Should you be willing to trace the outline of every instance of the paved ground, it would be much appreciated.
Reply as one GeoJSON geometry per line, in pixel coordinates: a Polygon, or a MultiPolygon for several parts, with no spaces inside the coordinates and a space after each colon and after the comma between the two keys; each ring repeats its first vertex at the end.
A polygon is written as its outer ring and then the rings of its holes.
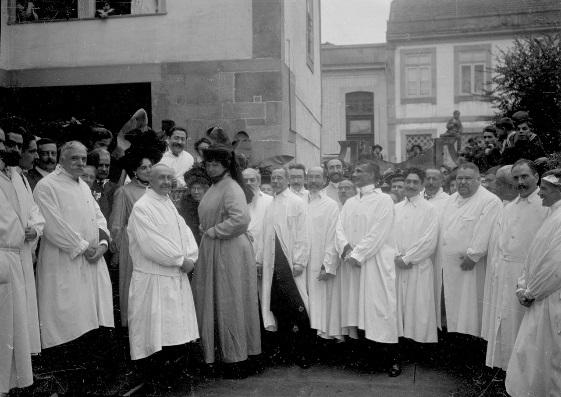
{"type": "Polygon", "coordinates": [[[267,368],[262,374],[242,380],[224,380],[220,379],[198,383],[184,391],[176,391],[166,394],[172,396],[212,397],[217,396],[266,396],[275,397],[288,396],[311,397],[346,396],[358,397],[362,396],[399,397],[420,396],[435,397],[457,395],[460,380],[452,375],[411,364],[404,367],[402,375],[396,378],[390,378],[384,373],[363,373],[354,369],[331,367],[317,365],[305,370],[296,366],[267,368]]]}

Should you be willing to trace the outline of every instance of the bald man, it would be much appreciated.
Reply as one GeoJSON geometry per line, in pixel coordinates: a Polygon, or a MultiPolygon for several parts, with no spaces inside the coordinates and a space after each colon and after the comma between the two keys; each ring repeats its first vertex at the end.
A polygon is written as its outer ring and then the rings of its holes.
{"type": "Polygon", "coordinates": [[[496,193],[503,202],[504,205],[506,205],[517,197],[519,193],[517,189],[516,183],[512,174],[512,165],[505,165],[497,170],[495,183],[496,193]]]}
{"type": "MultiPolygon", "coordinates": [[[[150,178],[150,189],[135,203],[128,224],[129,248],[133,266],[129,295],[128,317],[130,350],[132,360],[136,360],[146,358],[160,351],[166,346],[181,346],[199,337],[197,321],[192,293],[188,276],[198,258],[198,249],[194,236],[169,197],[175,172],[167,165],[159,164],[152,167],[150,178]]],[[[160,369],[157,364],[146,369],[160,369]]]]}

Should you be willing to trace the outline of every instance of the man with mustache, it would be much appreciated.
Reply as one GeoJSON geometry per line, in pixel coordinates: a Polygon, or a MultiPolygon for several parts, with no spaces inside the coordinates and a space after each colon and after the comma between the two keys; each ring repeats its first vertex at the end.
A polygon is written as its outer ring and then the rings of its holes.
{"type": "Polygon", "coordinates": [[[87,165],[95,167],[96,171],[96,176],[94,181],[91,186],[92,193],[99,205],[102,213],[107,221],[110,218],[113,206],[113,200],[115,192],[118,188],[117,184],[109,180],[109,176],[111,164],[111,155],[105,148],[97,148],[88,153],[87,161],[87,165]]]}
{"type": "Polygon", "coordinates": [[[184,174],[192,168],[194,163],[194,159],[192,155],[185,150],[188,135],[186,129],[182,127],[176,126],[171,129],[167,134],[168,138],[167,139],[168,148],[161,159],[160,164],[166,165],[174,170],[174,185],[181,188],[186,186],[184,178],[184,174]]]}
{"type": "Polygon", "coordinates": [[[428,168],[425,172],[424,191],[423,195],[425,199],[438,209],[438,213],[442,209],[448,200],[449,196],[442,188],[444,180],[444,176],[442,175],[441,171],[435,168],[428,168]]]}
{"type": "Polygon", "coordinates": [[[273,201],[266,210],[262,238],[263,249],[256,262],[263,267],[262,282],[262,302],[261,306],[264,326],[267,331],[277,331],[281,354],[289,360],[295,360],[299,366],[306,368],[310,366],[309,356],[310,336],[309,303],[306,284],[306,271],[309,261],[310,248],[307,227],[305,203],[288,188],[289,180],[289,171],[283,167],[272,170],[271,184],[275,194],[273,201]]]}
{"type": "Polygon", "coordinates": [[[22,152],[20,161],[19,165],[25,174],[34,167],[35,163],[38,158],[38,154],[36,138],[35,136],[28,133],[22,134],[23,140],[22,152]]]}
{"type": "Polygon", "coordinates": [[[326,195],[322,190],[325,185],[324,169],[320,167],[314,167],[308,170],[308,181],[309,197],[307,204],[308,236],[309,236],[311,253],[307,271],[307,281],[309,300],[309,308],[311,328],[316,330],[318,335],[323,338],[341,337],[340,316],[340,293],[336,290],[335,277],[339,263],[339,261],[335,245],[335,236],[339,210],[338,204],[326,195]]]}
{"type": "Polygon", "coordinates": [[[47,138],[37,140],[37,154],[38,156],[35,162],[35,166],[27,171],[27,176],[31,189],[34,190],[37,183],[55,169],[57,161],[57,146],[55,142],[47,138]]]}
{"type": "MultiPolygon", "coordinates": [[[[79,339],[71,345],[76,347],[82,342],[87,346],[93,345],[91,338],[108,337],[108,331],[89,332],[102,327],[114,327],[112,296],[112,288],[106,263],[103,257],[108,248],[109,233],[106,221],[87,184],[80,178],[86,165],[87,148],[78,141],[69,141],[62,146],[60,156],[60,167],[39,181],[34,191],[34,198],[46,221],[38,258],[37,273],[37,288],[41,329],[41,342],[44,349],[55,347],[79,339]]],[[[114,360],[108,359],[112,350],[108,347],[103,354],[106,361],[102,365],[114,365],[114,360]]],[[[56,354],[57,349],[51,353],[56,354]]]]}
{"type": "Polygon", "coordinates": [[[508,363],[525,310],[519,303],[517,298],[512,289],[521,274],[532,240],[529,236],[536,236],[548,213],[547,207],[542,206],[542,201],[538,194],[538,188],[539,174],[536,166],[532,161],[521,159],[512,166],[511,174],[519,194],[517,198],[507,204],[502,211],[496,231],[498,246],[498,254],[492,266],[494,275],[491,286],[489,299],[491,312],[488,317],[490,321],[487,337],[488,341],[486,359],[486,365],[492,368],[496,367],[506,371],[508,363]]]}
{"type": "Polygon", "coordinates": [[[439,327],[446,328],[449,333],[460,334],[455,336],[459,345],[464,347],[465,351],[457,353],[468,361],[480,362],[479,352],[480,348],[478,339],[481,334],[482,308],[482,297],[484,292],[485,264],[492,228],[502,207],[499,198],[480,186],[480,176],[478,167],[472,163],[462,163],[458,169],[456,179],[459,190],[451,196],[443,210],[436,256],[437,288],[437,319],[439,327]]]}
{"type": "Polygon", "coordinates": [[[340,208],[341,208],[343,204],[339,196],[338,187],[339,183],[343,180],[343,162],[339,159],[332,159],[326,162],[326,169],[328,176],[329,181],[328,185],[324,189],[326,195],[330,198],[337,202],[340,208]]]}
{"type": "Polygon", "coordinates": [[[308,200],[309,195],[309,191],[305,188],[306,178],[306,169],[304,165],[296,163],[298,164],[290,164],[288,168],[289,176],[289,182],[290,190],[296,195],[305,201],[308,200]]]}
{"type": "Polygon", "coordinates": [[[558,262],[561,255],[561,175],[561,169],[546,171],[542,177],[539,193],[543,206],[549,208],[548,214],[529,247],[521,275],[516,286],[516,294],[520,304],[526,308],[508,365],[505,384],[507,393],[514,397],[539,396],[561,396],[561,370],[559,365],[561,354],[561,267],[558,262]]]}
{"type": "Polygon", "coordinates": [[[23,141],[22,135],[18,133],[6,133],[0,128],[0,394],[8,393],[12,387],[27,387],[33,383],[31,363],[31,353],[40,353],[39,325],[37,309],[37,301],[32,259],[32,253],[44,227],[44,220],[33,200],[24,176],[19,173],[18,169],[23,141]]]}
{"type": "Polygon", "coordinates": [[[341,206],[344,205],[347,200],[357,194],[357,190],[356,187],[353,182],[347,179],[345,179],[338,183],[337,189],[338,193],[339,201],[341,204],[341,206]]]}
{"type": "Polygon", "coordinates": [[[433,263],[431,258],[436,248],[438,233],[438,216],[436,208],[419,195],[426,175],[421,169],[412,168],[405,171],[405,184],[404,191],[405,199],[395,206],[395,220],[393,232],[396,246],[395,263],[397,282],[397,311],[399,336],[421,343],[434,343],[438,342],[435,307],[433,263]]]}

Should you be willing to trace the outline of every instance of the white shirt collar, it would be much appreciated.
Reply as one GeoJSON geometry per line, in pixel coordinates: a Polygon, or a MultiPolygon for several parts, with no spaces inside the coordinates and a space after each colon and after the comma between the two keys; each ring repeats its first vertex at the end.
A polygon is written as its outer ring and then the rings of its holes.
{"type": "Polygon", "coordinates": [[[531,203],[537,200],[540,200],[538,193],[539,192],[539,188],[536,188],[530,195],[525,198],[523,198],[519,195],[515,200],[515,204],[517,204],[521,202],[527,202],[531,203]]]}
{"type": "Polygon", "coordinates": [[[38,166],[35,166],[36,171],[43,177],[44,177],[50,174],[51,173],[43,169],[38,166]]]}
{"type": "Polygon", "coordinates": [[[376,192],[376,189],[374,184],[370,184],[359,188],[359,191],[360,197],[376,192]]]}

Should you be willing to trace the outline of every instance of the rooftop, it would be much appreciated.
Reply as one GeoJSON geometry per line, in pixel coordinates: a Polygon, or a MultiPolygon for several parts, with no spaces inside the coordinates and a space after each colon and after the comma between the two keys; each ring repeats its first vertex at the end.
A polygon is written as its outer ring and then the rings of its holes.
{"type": "Polygon", "coordinates": [[[393,0],[391,6],[387,32],[387,41],[456,35],[475,34],[494,32],[501,33],[521,33],[559,28],[561,17],[561,0],[393,0]]]}
{"type": "Polygon", "coordinates": [[[385,43],[373,44],[336,45],[329,43],[323,43],[321,49],[321,61],[323,70],[333,70],[353,68],[358,69],[367,69],[385,67],[387,56],[385,43]]]}

